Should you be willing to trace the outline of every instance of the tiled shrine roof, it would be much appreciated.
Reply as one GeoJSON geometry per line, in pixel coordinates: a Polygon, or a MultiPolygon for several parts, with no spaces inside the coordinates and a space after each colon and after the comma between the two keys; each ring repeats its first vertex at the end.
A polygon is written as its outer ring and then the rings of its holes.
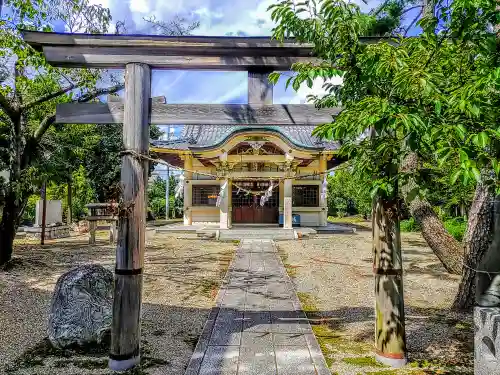
{"type": "Polygon", "coordinates": [[[277,135],[293,145],[303,149],[308,149],[317,151],[322,150],[336,150],[340,146],[338,142],[328,141],[322,140],[312,134],[315,126],[304,125],[282,126],[267,126],[255,127],[247,125],[237,125],[233,126],[221,125],[187,125],[183,127],[181,135],[175,140],[157,140],[151,141],[151,145],[155,147],[179,150],[195,150],[212,149],[224,143],[230,137],[239,133],[251,131],[262,133],[268,133],[277,135]]]}

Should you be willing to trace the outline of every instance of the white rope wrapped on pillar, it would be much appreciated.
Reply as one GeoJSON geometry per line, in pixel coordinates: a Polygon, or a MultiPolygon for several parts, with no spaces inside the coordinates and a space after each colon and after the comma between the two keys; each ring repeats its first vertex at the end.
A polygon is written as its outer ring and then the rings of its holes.
{"type": "Polygon", "coordinates": [[[175,193],[175,198],[179,198],[179,197],[183,196],[185,179],[184,174],[182,174],[179,176],[179,180],[175,193]]]}
{"type": "Polygon", "coordinates": [[[272,195],[272,192],[275,186],[273,185],[273,181],[270,181],[270,185],[268,189],[265,192],[263,196],[261,196],[260,203],[261,207],[262,205],[262,208],[272,195]]]}
{"type": "Polygon", "coordinates": [[[323,179],[321,193],[321,200],[324,201],[326,200],[327,196],[327,189],[328,183],[327,178],[327,174],[325,174],[323,179]]]}
{"type": "Polygon", "coordinates": [[[221,185],[221,187],[220,192],[219,192],[216,203],[216,207],[220,207],[221,204],[223,199],[224,199],[227,188],[228,182],[226,179],[223,185],[221,185]]]}

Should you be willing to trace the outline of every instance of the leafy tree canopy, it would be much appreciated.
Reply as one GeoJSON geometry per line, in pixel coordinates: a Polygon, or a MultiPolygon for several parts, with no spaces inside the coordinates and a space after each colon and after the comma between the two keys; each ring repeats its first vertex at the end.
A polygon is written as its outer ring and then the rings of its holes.
{"type": "MultiPolygon", "coordinates": [[[[274,30],[274,38],[295,37],[299,42],[312,43],[315,53],[323,62],[316,64],[297,63],[292,68],[298,73],[289,81],[295,89],[304,83],[311,86],[314,79],[320,77],[325,80],[326,95],[309,97],[319,107],[342,106],[342,110],[332,123],[321,126],[315,132],[320,136],[343,141],[341,153],[347,155],[354,163],[356,169],[373,178],[373,193],[390,194],[396,185],[395,180],[407,178],[408,174],[395,173],[407,154],[417,152],[422,159],[429,162],[427,168],[413,170],[413,175],[424,187],[434,166],[452,168],[451,184],[459,180],[464,184],[474,179],[496,184],[500,171],[498,160],[500,133],[498,128],[500,71],[496,36],[492,27],[500,21],[494,0],[456,0],[452,2],[437,1],[435,11],[425,15],[417,22],[424,31],[417,37],[405,39],[398,29],[393,30],[390,38],[383,38],[374,43],[367,43],[363,36],[372,35],[379,18],[373,14],[363,14],[357,5],[343,0],[311,0],[295,4],[287,0],[271,7],[273,20],[279,24],[274,30]],[[328,81],[339,76],[343,77],[343,84],[336,86],[328,81]],[[481,170],[490,170],[495,172],[481,176],[481,170]]],[[[275,74],[270,78],[276,81],[279,74],[275,74]]]]}

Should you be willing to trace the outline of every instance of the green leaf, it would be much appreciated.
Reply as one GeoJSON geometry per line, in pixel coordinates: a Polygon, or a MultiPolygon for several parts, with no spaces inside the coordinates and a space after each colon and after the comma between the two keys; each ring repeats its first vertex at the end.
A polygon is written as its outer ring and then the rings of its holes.
{"type": "Polygon", "coordinates": [[[455,126],[454,129],[457,134],[460,138],[461,140],[465,140],[466,130],[464,126],[460,124],[460,125],[455,126]]]}
{"type": "Polygon", "coordinates": [[[460,169],[456,171],[451,177],[450,182],[451,184],[455,184],[458,178],[462,173],[462,169],[461,171],[460,169]]]}
{"type": "Polygon", "coordinates": [[[274,84],[274,85],[278,83],[281,73],[275,72],[272,73],[268,75],[270,76],[268,78],[270,83],[274,84]]]}
{"type": "Polygon", "coordinates": [[[484,148],[485,147],[490,144],[490,139],[487,133],[483,131],[484,132],[479,133],[478,136],[479,146],[484,148]]]}
{"type": "Polygon", "coordinates": [[[469,156],[468,155],[465,151],[461,149],[460,151],[459,149],[460,162],[463,163],[469,160],[469,156]]]}
{"type": "Polygon", "coordinates": [[[473,174],[475,178],[478,183],[481,182],[481,174],[479,170],[478,171],[477,167],[473,167],[471,168],[472,174],[473,174]]]}
{"type": "Polygon", "coordinates": [[[309,77],[307,79],[307,86],[310,88],[312,88],[313,84],[313,80],[309,77]]]}
{"type": "Polygon", "coordinates": [[[439,116],[441,113],[441,103],[440,101],[436,101],[435,104],[435,113],[439,116]]]}
{"type": "Polygon", "coordinates": [[[447,161],[449,157],[452,153],[453,149],[452,151],[450,148],[446,148],[442,149],[445,153],[442,157],[438,159],[438,163],[441,165],[442,165],[447,161]]]}
{"type": "Polygon", "coordinates": [[[470,176],[469,170],[464,170],[462,176],[462,182],[464,186],[469,182],[470,176]]]}
{"type": "Polygon", "coordinates": [[[498,160],[494,159],[492,159],[492,165],[495,172],[497,176],[500,174],[500,163],[498,163],[498,160]]]}
{"type": "Polygon", "coordinates": [[[370,192],[370,196],[372,199],[375,198],[378,193],[379,189],[379,186],[377,185],[375,186],[374,186],[370,192]]]}

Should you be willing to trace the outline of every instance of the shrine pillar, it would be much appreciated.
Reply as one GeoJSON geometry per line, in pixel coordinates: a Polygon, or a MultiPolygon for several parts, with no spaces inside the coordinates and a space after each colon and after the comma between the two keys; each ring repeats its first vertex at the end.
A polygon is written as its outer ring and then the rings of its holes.
{"type": "Polygon", "coordinates": [[[285,179],[283,184],[284,186],[283,190],[284,192],[284,197],[283,208],[284,218],[283,224],[284,222],[283,229],[292,229],[292,189],[293,179],[285,179]]]}
{"type": "Polygon", "coordinates": [[[220,182],[220,195],[221,199],[219,207],[220,211],[220,229],[229,229],[231,226],[230,222],[231,218],[230,203],[232,190],[231,189],[232,183],[230,178],[228,177],[231,167],[228,163],[228,156],[227,152],[223,152],[219,157],[218,174],[221,177],[220,182]]]}
{"type": "Polygon", "coordinates": [[[229,205],[231,192],[232,182],[229,178],[225,178],[220,180],[221,192],[221,200],[219,208],[220,208],[220,229],[229,229],[231,225],[230,226],[231,214],[230,207],[229,205]]]}
{"type": "Polygon", "coordinates": [[[319,226],[328,226],[328,209],[327,196],[322,194],[323,184],[324,179],[326,176],[327,166],[327,156],[323,154],[320,155],[319,166],[320,175],[322,183],[320,190],[320,205],[321,209],[320,216],[320,221],[319,226]]]}
{"type": "Polygon", "coordinates": [[[183,221],[186,226],[192,225],[192,183],[191,181],[193,177],[193,173],[191,172],[193,167],[192,155],[185,155],[184,162],[184,179],[185,177],[184,184],[184,189],[183,193],[184,197],[183,204],[183,221]]]}

